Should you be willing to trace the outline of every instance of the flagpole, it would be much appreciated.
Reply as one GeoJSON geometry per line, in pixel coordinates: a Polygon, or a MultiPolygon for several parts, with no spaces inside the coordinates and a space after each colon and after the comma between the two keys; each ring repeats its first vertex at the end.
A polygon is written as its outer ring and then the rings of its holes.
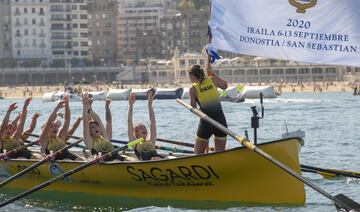
{"type": "MultiPolygon", "coordinates": [[[[208,53],[207,69],[206,71],[207,71],[208,76],[211,76],[212,75],[211,66],[211,57],[208,53]]],[[[212,37],[211,34],[211,29],[209,25],[208,26],[208,44],[212,43],[211,42],[212,37]]],[[[208,20],[212,19],[211,18],[211,12],[212,12],[211,8],[212,4],[212,0],[209,0],[209,9],[208,7],[209,15],[208,20]]]]}

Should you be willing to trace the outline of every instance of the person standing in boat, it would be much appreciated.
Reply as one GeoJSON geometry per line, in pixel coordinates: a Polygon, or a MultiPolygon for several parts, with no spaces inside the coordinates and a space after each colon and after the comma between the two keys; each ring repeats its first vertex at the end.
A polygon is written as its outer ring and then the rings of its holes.
{"type": "MultiPolygon", "coordinates": [[[[114,150],[114,147],[110,140],[112,136],[112,119],[111,115],[110,106],[111,101],[107,99],[105,104],[106,116],[106,129],[104,126],[100,118],[97,113],[93,111],[91,106],[92,102],[91,95],[87,93],[82,95],[83,107],[83,136],[87,149],[91,150],[93,155],[104,154],[108,153],[114,150]]],[[[122,161],[125,159],[118,154],[108,159],[106,161],[117,159],[122,161]]]]}
{"type": "Polygon", "coordinates": [[[138,158],[143,161],[155,159],[164,158],[157,153],[155,145],[156,141],[157,132],[156,127],[155,115],[154,110],[152,105],[155,92],[153,88],[147,92],[148,103],[148,107],[150,122],[150,135],[149,137],[147,128],[144,124],[140,123],[136,124],[134,128],[133,121],[133,106],[136,100],[136,93],[131,93],[129,97],[128,121],[128,134],[129,142],[142,138],[146,141],[136,146],[134,150],[138,158]]]}
{"type": "MultiPolygon", "coordinates": [[[[199,104],[200,110],[224,126],[227,127],[226,119],[224,114],[222,108],[218,91],[218,87],[224,90],[228,88],[227,82],[212,72],[209,66],[207,72],[209,77],[206,77],[204,71],[200,65],[193,65],[189,71],[189,75],[190,79],[193,84],[189,91],[190,101],[191,106],[196,108],[199,104]]],[[[195,154],[204,154],[208,146],[210,137],[213,135],[215,136],[215,151],[221,151],[225,150],[226,144],[226,134],[222,132],[205,121],[201,120],[200,121],[197,132],[197,136],[195,144],[195,154]]]]}
{"type": "MultiPolygon", "coordinates": [[[[63,100],[59,102],[49,117],[46,123],[43,127],[43,129],[39,139],[41,147],[41,151],[47,155],[51,154],[51,152],[56,152],[67,146],[65,142],[67,137],[69,125],[70,123],[71,114],[69,105],[69,101],[66,95],[63,100]],[[65,108],[65,112],[64,123],[63,125],[60,120],[56,120],[57,116],[57,112],[62,108],[65,108]],[[59,132],[59,128],[62,126],[59,132]]],[[[55,158],[57,160],[69,159],[74,160],[83,160],[75,154],[70,152],[71,151],[66,150],[60,155],[55,158]]]]}
{"type": "MultiPolygon", "coordinates": [[[[15,110],[17,108],[16,103],[14,103],[10,105],[4,118],[0,129],[0,135],[1,143],[0,141],[1,148],[1,152],[14,150],[24,145],[24,143],[22,139],[23,134],[23,130],[26,118],[28,105],[30,104],[31,100],[31,98],[29,98],[25,100],[22,111],[20,115],[19,124],[17,125],[13,123],[9,123],[9,119],[11,112],[15,110]]],[[[18,152],[13,155],[8,156],[14,158],[19,158],[17,157],[29,159],[33,157],[32,153],[26,148],[18,152]]]]}

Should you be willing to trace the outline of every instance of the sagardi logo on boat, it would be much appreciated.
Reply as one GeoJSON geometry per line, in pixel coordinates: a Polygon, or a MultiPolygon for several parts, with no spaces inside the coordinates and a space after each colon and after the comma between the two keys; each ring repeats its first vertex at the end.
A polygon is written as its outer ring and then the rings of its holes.
{"type": "Polygon", "coordinates": [[[317,4],[317,0],[289,0],[289,3],[298,9],[295,11],[298,13],[304,13],[307,11],[305,10],[313,7],[317,4]]]}
{"type": "Polygon", "coordinates": [[[215,172],[214,168],[209,165],[208,166],[194,165],[189,166],[178,166],[171,168],[166,168],[152,167],[147,169],[145,168],[136,168],[132,166],[127,166],[126,169],[132,180],[138,182],[142,182],[146,183],[151,186],[206,186],[212,186],[220,179],[219,175],[215,172]]]}

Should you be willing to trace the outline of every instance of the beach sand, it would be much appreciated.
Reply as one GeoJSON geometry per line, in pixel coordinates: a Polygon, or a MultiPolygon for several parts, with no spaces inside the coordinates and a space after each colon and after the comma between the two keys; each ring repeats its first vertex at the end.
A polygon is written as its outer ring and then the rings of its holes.
{"type": "MultiPolygon", "coordinates": [[[[347,82],[338,82],[328,83],[319,82],[315,83],[288,83],[276,84],[275,88],[278,93],[301,92],[352,92],[354,89],[354,84],[347,82]]],[[[6,98],[23,98],[27,97],[42,98],[43,94],[47,92],[63,91],[65,86],[61,85],[53,86],[22,86],[0,87],[0,96],[6,98]]],[[[110,89],[131,88],[137,88],[160,87],[179,87],[174,85],[148,85],[150,84],[142,85],[126,85],[122,86],[118,85],[94,84],[89,85],[82,86],[82,91],[106,91],[110,89]]],[[[250,84],[248,83],[244,85],[251,85],[255,86],[262,85],[269,85],[264,83],[254,83],[250,84]]],[[[191,87],[188,83],[187,85],[181,85],[181,87],[191,87]]],[[[231,84],[228,86],[234,86],[238,84],[231,84]]]]}

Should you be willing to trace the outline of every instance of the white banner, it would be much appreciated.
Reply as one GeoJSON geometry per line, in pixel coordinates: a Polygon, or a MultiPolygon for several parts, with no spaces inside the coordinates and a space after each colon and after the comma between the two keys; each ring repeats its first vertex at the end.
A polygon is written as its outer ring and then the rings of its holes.
{"type": "Polygon", "coordinates": [[[210,27],[212,35],[211,46],[222,50],[256,56],[260,56],[270,58],[291,60],[312,63],[328,64],[352,66],[360,66],[360,0],[212,0],[210,27]]]}

